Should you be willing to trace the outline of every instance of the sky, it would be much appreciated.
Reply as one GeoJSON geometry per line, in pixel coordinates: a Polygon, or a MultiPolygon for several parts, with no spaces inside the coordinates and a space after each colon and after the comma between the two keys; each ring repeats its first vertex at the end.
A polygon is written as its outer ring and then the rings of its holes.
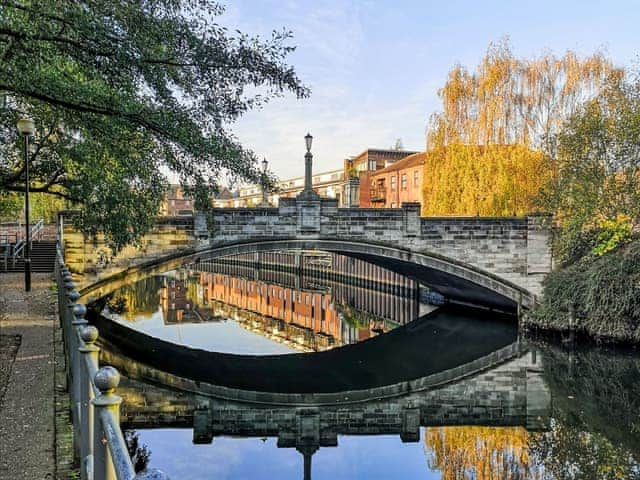
{"type": "Polygon", "coordinates": [[[312,92],[310,99],[297,100],[292,93],[273,100],[264,108],[247,113],[229,128],[244,145],[269,161],[270,169],[282,179],[304,174],[304,136],[308,130],[313,136],[314,172],[341,168],[343,160],[368,148],[390,148],[399,137],[407,150],[425,150],[425,130],[429,116],[441,108],[437,93],[452,66],[459,63],[472,70],[481,60],[490,42],[508,36],[515,55],[529,57],[550,51],[560,55],[569,49],[585,56],[601,48],[620,66],[640,66],[640,0],[535,0],[482,0],[231,0],[223,1],[227,10],[218,20],[222,25],[267,38],[273,30],[290,29],[295,37],[289,42],[297,48],[288,60],[312,92]]]}

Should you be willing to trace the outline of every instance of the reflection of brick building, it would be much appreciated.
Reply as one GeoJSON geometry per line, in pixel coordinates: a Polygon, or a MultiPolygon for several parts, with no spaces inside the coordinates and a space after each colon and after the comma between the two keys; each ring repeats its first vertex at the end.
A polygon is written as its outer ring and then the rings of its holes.
{"type": "Polygon", "coordinates": [[[204,288],[207,302],[218,301],[263,315],[272,317],[282,320],[288,324],[294,324],[314,332],[329,335],[339,340],[341,335],[341,322],[331,302],[331,295],[323,292],[297,291],[287,287],[216,273],[208,273],[202,272],[200,281],[204,288]]]}
{"type": "MultiPolygon", "coordinates": [[[[363,207],[392,208],[400,208],[403,202],[422,202],[422,182],[425,158],[425,154],[421,152],[410,155],[398,161],[387,167],[369,174],[369,203],[363,200],[359,206],[363,207]]],[[[361,181],[361,191],[366,188],[366,184],[361,181]]]]}
{"type": "Polygon", "coordinates": [[[256,278],[267,283],[275,283],[311,289],[330,289],[332,303],[340,304],[385,320],[402,325],[418,317],[418,283],[405,276],[367,262],[350,257],[325,252],[303,251],[277,251],[244,254],[203,263],[197,268],[239,277],[256,278]]]}
{"type": "Polygon", "coordinates": [[[188,297],[184,280],[173,278],[165,278],[163,287],[160,290],[160,304],[163,314],[165,324],[169,324],[180,323],[184,321],[193,321],[192,317],[194,313],[192,301],[188,297]]]}

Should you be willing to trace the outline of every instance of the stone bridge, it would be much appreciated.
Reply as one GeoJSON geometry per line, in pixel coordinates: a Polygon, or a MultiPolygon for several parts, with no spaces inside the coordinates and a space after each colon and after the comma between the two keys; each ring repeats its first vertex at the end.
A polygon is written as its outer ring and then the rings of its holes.
{"type": "Polygon", "coordinates": [[[206,215],[200,213],[194,217],[159,221],[157,229],[142,241],[143,249],[136,251],[130,248],[120,255],[126,262],[113,262],[120,268],[101,267],[95,257],[100,248],[83,240],[69,226],[64,229],[66,261],[74,271],[95,271],[104,268],[104,275],[131,266],[131,258],[143,257],[142,267],[163,265],[175,267],[185,264],[226,256],[280,250],[326,250],[363,259],[418,280],[453,301],[513,311],[521,307],[527,308],[534,304],[541,289],[541,283],[551,268],[548,218],[537,216],[493,218],[481,217],[420,217],[420,204],[407,202],[397,209],[338,208],[336,200],[301,194],[298,198],[282,198],[278,208],[214,209],[206,215]]]}
{"type": "Polygon", "coordinates": [[[502,308],[530,307],[541,290],[541,282],[551,269],[548,218],[538,216],[497,218],[477,217],[420,217],[420,203],[406,203],[397,209],[338,208],[336,200],[301,194],[298,198],[282,199],[278,208],[215,209],[209,214],[208,228],[209,248],[199,259],[211,258],[223,250],[227,254],[283,249],[313,249],[330,251],[365,259],[415,278],[453,300],[502,308]]]}

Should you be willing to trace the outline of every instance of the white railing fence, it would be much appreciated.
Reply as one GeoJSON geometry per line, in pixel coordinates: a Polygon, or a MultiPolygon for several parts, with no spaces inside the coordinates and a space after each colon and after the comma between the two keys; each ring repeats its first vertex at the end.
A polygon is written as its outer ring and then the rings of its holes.
{"type": "Polygon", "coordinates": [[[119,372],[111,366],[99,367],[99,348],[96,344],[99,332],[94,326],[90,326],[85,318],[86,308],[84,304],[76,303],[80,296],[76,289],[69,269],[65,266],[61,249],[58,247],[55,273],[58,290],[59,317],[63,333],[69,390],[71,398],[74,445],[74,450],[80,465],[80,477],[84,480],[141,480],[145,479],[168,480],[167,476],[159,470],[149,469],[136,475],[119,422],[119,410],[122,399],[115,392],[120,380],[119,372]]]}

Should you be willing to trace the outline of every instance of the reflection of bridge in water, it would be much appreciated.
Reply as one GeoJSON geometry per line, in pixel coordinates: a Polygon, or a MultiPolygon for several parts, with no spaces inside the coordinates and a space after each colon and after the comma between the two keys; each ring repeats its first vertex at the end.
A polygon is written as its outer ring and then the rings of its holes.
{"type": "Polygon", "coordinates": [[[244,328],[297,349],[316,351],[365,340],[411,321],[434,308],[419,300],[422,293],[426,293],[423,287],[406,277],[363,261],[338,255],[314,252],[279,252],[225,258],[210,262],[200,262],[174,272],[141,280],[114,292],[107,303],[113,312],[129,322],[150,317],[159,307],[165,325],[219,322],[231,318],[244,328]]]}
{"type": "MultiPolygon", "coordinates": [[[[297,449],[305,457],[305,476],[310,477],[311,456],[321,447],[338,446],[338,435],[399,435],[403,443],[420,441],[420,427],[484,425],[496,427],[517,426],[539,431],[548,427],[550,411],[550,394],[542,380],[542,366],[535,352],[528,351],[515,343],[465,365],[412,381],[410,389],[395,385],[359,393],[357,402],[349,402],[349,393],[305,395],[303,403],[301,397],[275,393],[268,396],[256,396],[254,392],[226,390],[224,399],[217,391],[192,385],[191,391],[177,390],[188,384],[172,375],[156,371],[153,381],[174,387],[162,388],[129,379],[118,390],[125,400],[122,410],[123,425],[127,428],[193,428],[193,443],[211,443],[215,436],[276,437],[278,447],[297,449]]],[[[147,377],[148,369],[123,358],[111,358],[134,378],[147,377]]]]}
{"type": "MultiPolygon", "coordinates": [[[[491,312],[466,313],[444,306],[439,311],[364,342],[316,353],[283,355],[243,356],[205,351],[165,342],[99,316],[92,317],[102,333],[103,360],[115,366],[130,379],[119,391],[125,398],[122,414],[124,426],[131,428],[193,428],[194,443],[210,443],[216,436],[275,437],[279,447],[295,448],[305,456],[305,475],[310,476],[311,456],[322,446],[338,446],[338,435],[399,435],[404,442],[419,441],[421,427],[476,425],[499,427],[524,427],[531,430],[546,429],[549,420],[550,396],[541,376],[542,367],[535,352],[528,351],[517,340],[517,327],[505,317],[491,312]]],[[[273,315],[280,315],[287,305],[273,302],[282,295],[274,288],[276,279],[283,293],[296,287],[311,295],[337,292],[339,281],[324,273],[275,271],[266,264],[257,269],[236,260],[232,262],[202,262],[190,265],[191,272],[180,286],[182,296],[174,295],[167,289],[163,295],[165,303],[182,298],[190,290],[208,306],[215,304],[214,277],[237,278],[218,271],[245,275],[243,287],[226,285],[237,289],[238,300],[243,306],[258,309],[257,301],[273,315]],[[261,283],[268,289],[259,295],[249,296],[261,283]]],[[[384,283],[370,278],[360,281],[364,290],[373,287],[384,290],[384,283]]],[[[195,320],[197,316],[183,315],[179,321],[195,320]]],[[[396,293],[406,295],[411,289],[411,284],[396,293]]],[[[416,301],[418,294],[409,294],[410,301],[416,301]]],[[[317,270],[324,267],[317,264],[310,268],[317,270]]],[[[388,294],[395,295],[393,284],[388,294]]]]}

